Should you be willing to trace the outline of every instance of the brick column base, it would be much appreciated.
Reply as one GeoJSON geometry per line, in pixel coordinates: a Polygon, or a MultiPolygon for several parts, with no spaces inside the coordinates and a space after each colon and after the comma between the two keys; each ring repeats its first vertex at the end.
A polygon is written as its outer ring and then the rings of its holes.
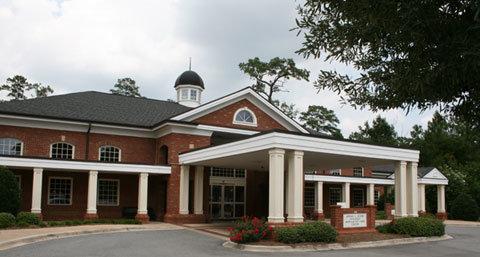
{"type": "Polygon", "coordinates": [[[418,211],[418,215],[419,217],[423,217],[427,215],[428,214],[424,211],[418,211]]]}
{"type": "Polygon", "coordinates": [[[208,219],[208,216],[204,214],[165,214],[164,218],[164,222],[178,224],[188,224],[203,223],[207,223],[208,219]]]}
{"type": "Polygon", "coordinates": [[[390,203],[385,203],[385,213],[386,217],[388,220],[392,220],[394,219],[394,215],[392,213],[393,208],[394,210],[394,205],[393,205],[390,203]]]}
{"type": "Polygon", "coordinates": [[[446,220],[447,220],[447,213],[445,212],[441,212],[436,214],[436,218],[443,221],[446,220]]]}
{"type": "Polygon", "coordinates": [[[42,213],[32,213],[34,214],[40,219],[38,220],[43,220],[43,216],[42,213]]]}
{"type": "Polygon", "coordinates": [[[321,220],[319,221],[325,220],[325,217],[323,212],[321,213],[315,213],[316,220],[321,220]]]}
{"type": "Polygon", "coordinates": [[[93,220],[98,219],[98,217],[97,213],[87,213],[84,215],[84,219],[87,220],[93,220]]]}
{"type": "Polygon", "coordinates": [[[135,219],[139,221],[143,224],[145,224],[149,223],[149,218],[148,214],[136,214],[135,219]]]}

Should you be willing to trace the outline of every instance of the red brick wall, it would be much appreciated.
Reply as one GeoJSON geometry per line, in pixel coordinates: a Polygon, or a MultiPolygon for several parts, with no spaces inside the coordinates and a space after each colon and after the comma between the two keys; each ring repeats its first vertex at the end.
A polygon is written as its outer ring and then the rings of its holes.
{"type": "Polygon", "coordinates": [[[331,225],[341,234],[350,233],[375,232],[375,222],[376,210],[375,206],[370,205],[363,208],[341,208],[337,205],[331,207],[332,211],[331,218],[331,225]],[[343,214],[351,214],[353,213],[366,213],[366,227],[358,228],[343,228],[343,214]]]}
{"type": "Polygon", "coordinates": [[[99,156],[99,148],[102,146],[108,145],[117,147],[121,149],[121,162],[130,163],[151,164],[155,164],[155,139],[148,138],[132,137],[112,135],[100,134],[90,134],[89,160],[98,160],[99,156]]]}
{"type": "Polygon", "coordinates": [[[259,108],[246,99],[242,100],[237,102],[223,108],[219,110],[213,112],[194,120],[194,122],[202,124],[221,126],[226,127],[246,129],[264,131],[276,129],[288,130],[268,115],[259,108]],[[257,125],[256,127],[233,124],[233,120],[235,112],[239,109],[245,107],[249,108],[255,115],[257,119],[257,125]]]}

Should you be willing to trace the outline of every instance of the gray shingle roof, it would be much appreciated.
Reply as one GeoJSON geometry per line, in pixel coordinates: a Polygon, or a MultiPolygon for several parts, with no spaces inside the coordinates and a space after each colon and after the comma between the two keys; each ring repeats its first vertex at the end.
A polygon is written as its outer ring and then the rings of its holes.
{"type": "MultiPolygon", "coordinates": [[[[386,164],[388,165],[381,165],[373,166],[372,169],[373,172],[384,173],[389,174],[393,174],[394,172],[394,165],[390,165],[386,164]]],[[[420,178],[422,178],[432,170],[436,167],[418,167],[417,171],[419,179],[420,178]]]]}
{"type": "Polygon", "coordinates": [[[179,114],[192,109],[175,102],[125,96],[111,94],[93,91],[82,92],[24,100],[0,102],[0,113],[59,119],[122,125],[140,127],[150,127],[179,114]]]}

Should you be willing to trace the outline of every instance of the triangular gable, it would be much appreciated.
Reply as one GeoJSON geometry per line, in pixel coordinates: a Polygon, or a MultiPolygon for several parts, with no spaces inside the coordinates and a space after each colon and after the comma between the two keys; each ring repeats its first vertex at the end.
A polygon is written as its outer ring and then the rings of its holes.
{"type": "Polygon", "coordinates": [[[447,179],[438,169],[434,168],[432,170],[427,173],[427,174],[423,176],[423,178],[436,179],[447,180],[447,179]]]}
{"type": "Polygon", "coordinates": [[[184,121],[188,121],[190,122],[208,114],[221,109],[232,104],[245,99],[252,103],[284,127],[290,131],[309,133],[306,129],[285,114],[279,109],[257,93],[250,86],[241,90],[201,105],[196,108],[171,118],[171,120],[184,121]]]}

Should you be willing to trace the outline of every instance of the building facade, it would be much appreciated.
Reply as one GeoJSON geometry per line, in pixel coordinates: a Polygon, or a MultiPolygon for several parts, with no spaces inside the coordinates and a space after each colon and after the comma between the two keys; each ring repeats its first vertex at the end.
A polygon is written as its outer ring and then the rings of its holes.
{"type": "Polygon", "coordinates": [[[415,216],[425,211],[425,185],[438,186],[438,214],[445,215],[444,187],[449,182],[438,170],[417,168],[419,152],[414,150],[372,145],[345,140],[339,140],[305,129],[251,89],[246,88],[207,103],[200,103],[205,86],[199,75],[192,71],[185,71],[175,82],[177,102],[123,96],[89,91],[27,100],[0,102],[0,165],[12,170],[18,178],[22,194],[22,210],[36,213],[45,219],[136,218],[143,221],[160,220],[171,222],[204,222],[220,219],[232,219],[248,215],[268,218],[270,222],[301,222],[306,218],[322,218],[330,215],[330,206],[340,204],[346,208],[359,208],[374,204],[387,188],[395,188],[395,216],[415,216]]]}

